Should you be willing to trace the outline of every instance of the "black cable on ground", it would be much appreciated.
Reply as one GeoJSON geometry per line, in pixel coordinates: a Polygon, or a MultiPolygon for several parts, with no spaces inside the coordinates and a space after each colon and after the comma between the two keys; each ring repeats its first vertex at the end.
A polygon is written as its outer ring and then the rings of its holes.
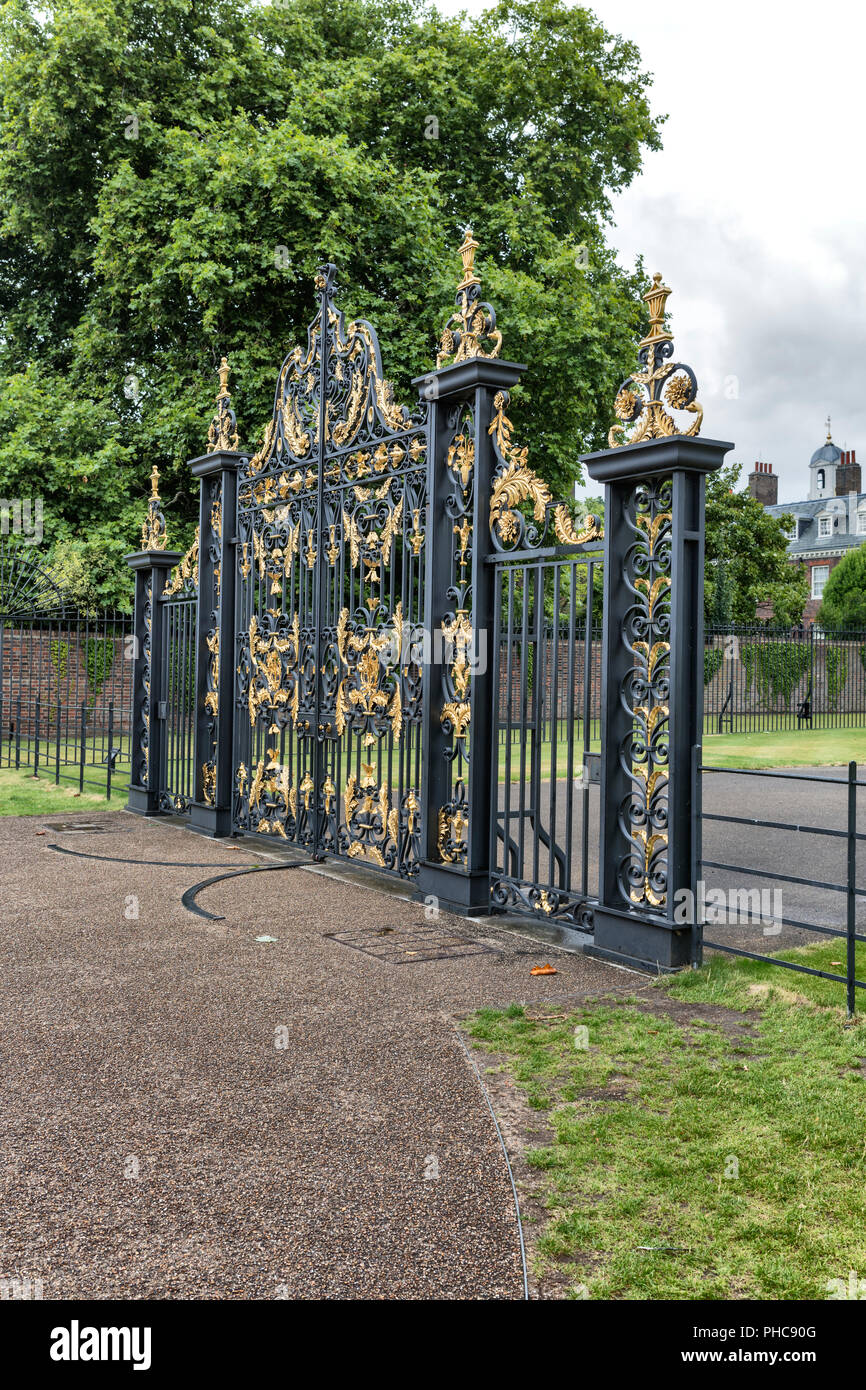
{"type": "Polygon", "coordinates": [[[525,1245],[517,1191],[512,1169],[503,1136],[486,1086],[476,1063],[468,1049],[460,1032],[455,1026],[455,1033],[467,1059],[474,1071],[494,1124],[502,1150],[511,1186],[514,1203],[519,1239],[523,1276],[524,1300],[529,1302],[529,1289],[525,1245]]]}
{"type": "MultiPolygon", "coordinates": [[[[50,844],[44,847],[69,856],[86,858],[106,862],[121,863],[146,867],[174,867],[195,868],[204,867],[233,868],[235,865],[215,865],[207,863],[187,863],[176,861],[159,861],[149,860],[143,861],[130,859],[96,855],[90,853],[78,851],[54,844],[50,844]]],[[[251,853],[254,851],[245,851],[251,853]]]]}
{"type": "Polygon", "coordinates": [[[195,900],[198,893],[208,887],[219,882],[252,873],[260,873],[310,867],[311,860],[305,860],[275,865],[255,865],[208,878],[186,890],[182,896],[181,903],[188,911],[213,921],[225,920],[223,915],[213,914],[198,906],[195,900]]]}

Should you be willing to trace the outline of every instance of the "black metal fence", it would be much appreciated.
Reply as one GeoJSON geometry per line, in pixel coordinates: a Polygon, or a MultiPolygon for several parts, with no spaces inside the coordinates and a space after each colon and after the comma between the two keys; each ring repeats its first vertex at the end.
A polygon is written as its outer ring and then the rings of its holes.
{"type": "MultiPolygon", "coordinates": [[[[857,792],[866,786],[853,760],[843,775],[821,775],[811,772],[733,770],[703,765],[701,745],[694,747],[693,813],[696,823],[697,860],[694,873],[700,900],[695,906],[698,925],[696,945],[766,963],[845,985],[848,1016],[854,1015],[856,989],[866,989],[866,980],[858,977],[856,943],[866,943],[858,910],[866,899],[866,886],[857,885],[857,846],[866,836],[858,827],[857,792]],[[746,947],[769,941],[790,948],[820,938],[844,939],[844,973],[825,970],[746,947]],[[727,832],[726,845],[736,849],[738,832],[746,864],[704,857],[703,828],[712,822],[735,828],[727,832]],[[789,817],[779,820],[733,813],[753,805],[760,792],[764,808],[768,799],[768,780],[789,817]],[[706,793],[703,778],[712,776],[712,810],[703,810],[706,793]],[[800,803],[811,818],[807,823],[789,818],[800,811],[800,803]],[[772,902],[755,884],[772,884],[772,902]],[[706,924],[707,904],[712,901],[712,925],[706,924]],[[788,872],[805,865],[805,873],[788,872]]],[[[829,965],[842,967],[842,960],[830,960],[829,965]]]]}
{"type": "Polygon", "coordinates": [[[37,776],[100,790],[110,799],[112,792],[128,788],[132,708],[133,653],[131,617],[116,613],[102,613],[97,616],[75,615],[0,618],[0,769],[27,769],[37,776]]]}
{"type": "Polygon", "coordinates": [[[794,630],[756,625],[706,629],[704,657],[704,732],[741,733],[818,728],[840,728],[866,725],[866,630],[852,629],[830,636],[821,634],[814,629],[794,630]]]}

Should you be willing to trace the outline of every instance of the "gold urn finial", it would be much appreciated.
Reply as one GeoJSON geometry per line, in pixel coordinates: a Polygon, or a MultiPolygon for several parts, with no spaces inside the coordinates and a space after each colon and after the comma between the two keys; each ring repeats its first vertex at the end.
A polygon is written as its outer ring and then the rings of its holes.
{"type": "Polygon", "coordinates": [[[226,356],[222,356],[220,366],[218,370],[220,385],[220,390],[218,394],[217,401],[230,397],[230,392],[228,388],[228,382],[230,374],[230,370],[226,356]]]}
{"type": "Polygon", "coordinates": [[[672,290],[662,282],[661,272],[657,272],[653,275],[651,287],[642,297],[648,306],[650,317],[650,327],[648,335],[641,340],[640,346],[643,347],[649,344],[664,341],[672,341],[673,335],[664,329],[664,322],[666,301],[672,290]]]}
{"type": "Polygon", "coordinates": [[[827,430],[826,443],[832,443],[831,434],[831,418],[828,413],[827,422],[827,430]]]}
{"type": "Polygon", "coordinates": [[[480,279],[475,272],[474,265],[475,255],[480,243],[474,238],[471,226],[467,225],[464,229],[464,240],[459,250],[463,261],[463,278],[458,286],[458,294],[472,285],[476,284],[480,285],[480,279]]]}
{"type": "Polygon", "coordinates": [[[451,365],[475,357],[497,357],[501,349],[502,335],[496,327],[496,316],[491,304],[480,299],[481,280],[475,269],[475,256],[480,244],[474,237],[471,226],[464,227],[464,239],[459,249],[463,264],[463,277],[458,285],[455,298],[456,310],[451,315],[442,333],[436,363],[437,369],[451,359],[451,365]],[[490,345],[487,349],[482,345],[486,339],[490,345]]]}
{"type": "Polygon", "coordinates": [[[673,334],[664,328],[665,308],[671,289],[663,283],[661,273],[656,273],[648,290],[643,297],[649,308],[650,325],[648,334],[640,340],[638,351],[640,366],[620,387],[614,403],[614,411],[619,422],[611,427],[608,437],[609,447],[680,435],[695,436],[699,434],[704,410],[697,400],[698,383],[691,367],[673,360],[673,334]],[[682,428],[668,410],[687,413],[696,417],[687,428],[682,428]],[[626,428],[632,424],[637,427],[627,438],[626,428]]]}
{"type": "Polygon", "coordinates": [[[228,385],[230,373],[227,357],[223,354],[218,371],[220,387],[216,400],[216,410],[209,427],[207,441],[209,453],[224,451],[236,452],[239,448],[236,416],[230,405],[231,394],[228,385]]]}
{"type": "Polygon", "coordinates": [[[164,516],[161,509],[161,501],[159,495],[159,471],[155,464],[151,471],[150,479],[151,483],[151,493],[148,503],[147,515],[142,526],[141,541],[142,550],[163,550],[166,546],[166,525],[164,516]]]}

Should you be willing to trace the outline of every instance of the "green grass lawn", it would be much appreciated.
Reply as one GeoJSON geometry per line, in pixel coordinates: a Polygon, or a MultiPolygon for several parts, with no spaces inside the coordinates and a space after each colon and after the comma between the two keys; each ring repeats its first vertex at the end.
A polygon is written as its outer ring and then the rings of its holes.
{"type": "MultiPolygon", "coordinates": [[[[85,784],[83,792],[78,795],[78,779],[63,780],[55,786],[52,768],[50,775],[41,771],[38,779],[33,777],[32,770],[8,768],[0,769],[0,816],[25,816],[99,809],[116,809],[125,805],[129,776],[129,766],[119,764],[112,778],[112,796],[110,802],[106,798],[104,790],[85,784]]],[[[104,779],[105,768],[86,767],[85,776],[95,781],[104,779]]]]}
{"type": "Polygon", "coordinates": [[[843,729],[793,731],[751,734],[703,735],[703,758],[707,765],[726,767],[761,768],[804,766],[846,765],[851,760],[866,764],[866,728],[847,728],[843,729]]]}
{"type": "MultiPolygon", "coordinates": [[[[749,734],[705,734],[703,739],[704,763],[716,767],[757,769],[779,767],[844,765],[853,760],[866,764],[866,728],[791,731],[749,734]]],[[[520,781],[521,746],[516,740],[511,747],[510,781],[520,781]]],[[[548,739],[540,748],[541,780],[548,780],[551,768],[551,745],[548,739]]],[[[568,773],[567,746],[560,741],[556,750],[557,778],[564,779],[568,773]]],[[[506,771],[506,749],[500,742],[499,753],[499,778],[504,781],[506,771]]],[[[580,776],[583,749],[576,747],[573,762],[574,776],[580,776]]],[[[527,743],[525,762],[525,776],[528,782],[532,766],[529,747],[527,743]]],[[[591,742],[590,750],[598,753],[601,743],[596,739],[591,742]]]]}
{"type": "MultiPolygon", "coordinates": [[[[862,1014],[849,1025],[844,1014],[844,987],[759,963],[716,956],[701,969],[639,987],[632,1000],[603,999],[566,1012],[551,1004],[479,1012],[466,1026],[476,1048],[489,1054],[493,1092],[503,1070],[548,1130],[525,1155],[544,1217],[530,1226],[535,1272],[562,1296],[602,1299],[826,1299],[828,1281],[866,1273],[866,991],[857,991],[862,1014]],[[576,1028],[588,1029],[588,1048],[576,1046],[576,1028]]],[[[781,953],[791,959],[837,972],[844,968],[844,942],[781,953]]],[[[860,978],[866,977],[866,956],[859,963],[860,978]]]]}

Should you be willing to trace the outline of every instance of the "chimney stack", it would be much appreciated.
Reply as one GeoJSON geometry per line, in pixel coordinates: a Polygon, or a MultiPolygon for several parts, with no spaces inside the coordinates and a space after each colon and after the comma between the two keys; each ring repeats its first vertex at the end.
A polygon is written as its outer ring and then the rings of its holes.
{"type": "Polygon", "coordinates": [[[778,477],[772,473],[772,464],[760,461],[755,463],[754,468],[748,478],[748,490],[751,495],[764,506],[776,505],[778,501],[778,477]]]}
{"type": "Polygon", "coordinates": [[[840,462],[837,466],[835,478],[835,488],[836,496],[842,497],[852,492],[857,493],[861,492],[861,467],[856,462],[855,450],[842,451],[840,462]]]}

